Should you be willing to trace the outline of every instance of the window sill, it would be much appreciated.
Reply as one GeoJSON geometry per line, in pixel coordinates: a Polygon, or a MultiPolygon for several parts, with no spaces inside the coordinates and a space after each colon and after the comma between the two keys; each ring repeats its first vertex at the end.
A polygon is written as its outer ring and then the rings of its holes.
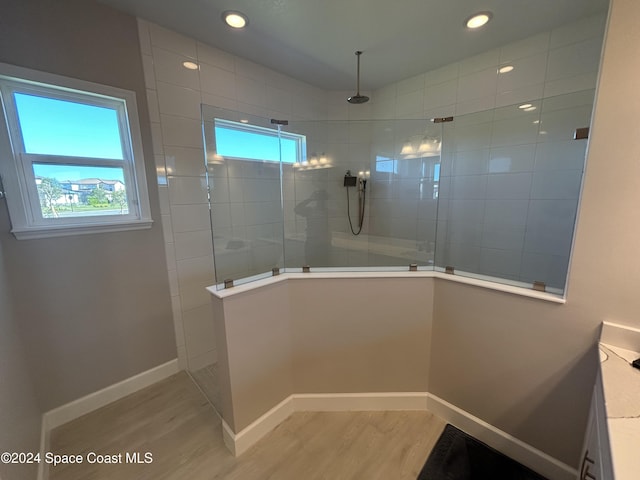
{"type": "Polygon", "coordinates": [[[66,236],[126,231],[148,229],[152,226],[154,220],[148,219],[140,220],[128,222],[90,224],[59,226],[20,228],[15,228],[10,232],[19,240],[24,240],[66,236]]]}

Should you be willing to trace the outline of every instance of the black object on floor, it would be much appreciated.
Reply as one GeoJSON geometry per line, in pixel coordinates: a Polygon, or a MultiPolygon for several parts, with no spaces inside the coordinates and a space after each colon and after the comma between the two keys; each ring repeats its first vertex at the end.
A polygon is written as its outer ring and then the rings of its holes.
{"type": "Polygon", "coordinates": [[[546,480],[545,478],[533,471],[449,424],[447,424],[420,473],[417,480],[546,480]]]}

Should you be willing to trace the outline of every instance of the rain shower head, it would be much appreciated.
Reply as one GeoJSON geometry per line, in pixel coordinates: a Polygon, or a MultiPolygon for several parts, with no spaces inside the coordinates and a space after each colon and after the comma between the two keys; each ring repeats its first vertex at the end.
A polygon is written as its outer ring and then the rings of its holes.
{"type": "Polygon", "coordinates": [[[360,104],[365,103],[369,100],[369,96],[361,95],[359,90],[360,86],[360,56],[362,53],[362,51],[356,51],[355,54],[357,57],[357,91],[355,95],[348,97],[347,101],[352,104],[360,104]]]}
{"type": "Polygon", "coordinates": [[[352,104],[360,104],[368,102],[370,98],[367,96],[356,94],[356,95],[349,97],[348,97],[347,101],[352,104]]]}

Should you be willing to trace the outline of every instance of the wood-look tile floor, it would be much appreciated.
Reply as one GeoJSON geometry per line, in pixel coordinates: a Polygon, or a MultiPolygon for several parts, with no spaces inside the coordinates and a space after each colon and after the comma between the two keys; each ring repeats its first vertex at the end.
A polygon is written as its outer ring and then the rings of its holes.
{"type": "Polygon", "coordinates": [[[242,456],[234,458],[222,443],[221,422],[211,406],[186,373],[183,372],[60,427],[52,432],[50,450],[57,454],[81,454],[86,459],[89,452],[112,455],[123,453],[123,464],[96,464],[60,465],[49,468],[49,480],[214,480],[299,480],[303,479],[350,480],[415,480],[422,466],[445,425],[443,420],[427,412],[357,412],[295,413],[242,456]],[[154,461],[148,464],[124,464],[125,452],[151,452],[154,461]]]}

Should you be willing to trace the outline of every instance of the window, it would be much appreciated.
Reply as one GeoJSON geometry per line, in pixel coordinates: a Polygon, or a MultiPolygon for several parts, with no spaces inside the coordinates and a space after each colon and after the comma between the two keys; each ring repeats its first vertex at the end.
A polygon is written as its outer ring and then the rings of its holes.
{"type": "Polygon", "coordinates": [[[0,122],[0,170],[6,194],[14,235],[20,239],[145,228],[150,227],[151,223],[135,97],[133,92],[8,65],[0,63],[0,91],[2,114],[0,122]]]}
{"type": "Polygon", "coordinates": [[[387,173],[398,174],[398,163],[396,159],[377,155],[376,158],[376,162],[375,167],[377,172],[383,173],[387,173]]]}
{"type": "Polygon", "coordinates": [[[278,130],[215,118],[215,131],[216,153],[222,157],[229,158],[269,161],[279,161],[292,164],[303,161],[305,152],[305,145],[304,136],[278,130]]]}

